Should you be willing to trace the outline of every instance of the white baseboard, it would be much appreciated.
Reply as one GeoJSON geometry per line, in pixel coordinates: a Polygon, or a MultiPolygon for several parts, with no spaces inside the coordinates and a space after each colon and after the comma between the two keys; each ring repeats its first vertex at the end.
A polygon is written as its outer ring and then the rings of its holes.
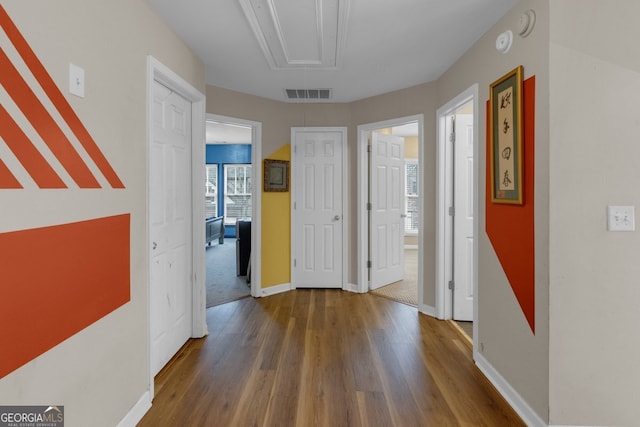
{"type": "Polygon", "coordinates": [[[488,361],[485,357],[478,352],[474,352],[474,359],[478,367],[522,419],[528,427],[548,427],[546,422],[543,421],[539,416],[519,394],[493,366],[488,361]]]}
{"type": "Polygon", "coordinates": [[[424,314],[432,317],[437,318],[436,313],[436,308],[431,306],[425,305],[424,304],[420,306],[420,310],[419,311],[424,314]]]}
{"type": "Polygon", "coordinates": [[[145,392],[138,401],[118,424],[117,427],[135,427],[152,406],[150,392],[145,390],[145,392]]]}
{"type": "Polygon", "coordinates": [[[280,293],[286,292],[292,289],[292,287],[290,283],[286,283],[284,284],[266,287],[262,288],[259,297],[263,297],[273,295],[280,293]]]}
{"type": "Polygon", "coordinates": [[[365,293],[360,289],[359,285],[352,283],[348,283],[343,289],[343,290],[356,293],[365,293]]]}

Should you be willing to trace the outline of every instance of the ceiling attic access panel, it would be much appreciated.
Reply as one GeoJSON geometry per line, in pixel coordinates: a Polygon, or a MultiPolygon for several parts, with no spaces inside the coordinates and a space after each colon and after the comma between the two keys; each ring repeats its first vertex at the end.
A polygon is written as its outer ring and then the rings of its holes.
{"type": "Polygon", "coordinates": [[[270,67],[276,69],[308,68],[325,69],[340,69],[345,37],[349,0],[238,0],[270,67]]]}

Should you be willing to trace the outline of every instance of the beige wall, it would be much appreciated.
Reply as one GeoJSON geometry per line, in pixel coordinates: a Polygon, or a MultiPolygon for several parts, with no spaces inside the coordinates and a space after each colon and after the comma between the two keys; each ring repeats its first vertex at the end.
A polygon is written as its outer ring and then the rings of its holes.
{"type": "Polygon", "coordinates": [[[607,232],[606,227],[606,205],[640,205],[637,184],[640,180],[639,158],[640,110],[640,57],[637,43],[640,38],[640,30],[635,21],[640,14],[640,3],[634,0],[616,1],[614,5],[594,0],[551,1],[550,108],[551,122],[550,181],[550,307],[550,420],[552,424],[639,426],[638,385],[640,381],[640,342],[638,338],[640,286],[638,286],[640,241],[638,232],[607,232]]]}
{"type": "MultiPolygon", "coordinates": [[[[148,388],[147,343],[147,256],[146,219],[147,55],[151,54],[204,92],[204,65],[149,8],[145,0],[128,0],[89,2],[82,0],[35,1],[3,0],[2,5],[20,30],[126,186],[125,190],[25,190],[0,192],[0,231],[18,230],[131,212],[131,301],[39,357],[0,380],[0,403],[5,404],[63,404],[68,426],[114,426],[124,417],[148,388]],[[69,62],[85,68],[86,98],[67,95],[69,62]]],[[[37,268],[37,256],[46,256],[48,248],[34,248],[34,268],[37,268]]],[[[1,351],[8,351],[9,343],[4,343],[1,351]]]]}
{"type": "Polygon", "coordinates": [[[548,354],[549,346],[548,322],[549,310],[548,254],[548,162],[549,154],[548,75],[549,1],[523,0],[508,13],[469,50],[438,82],[438,106],[442,105],[475,83],[479,83],[479,134],[481,143],[478,162],[480,180],[479,184],[478,289],[478,341],[481,354],[510,384],[528,403],[542,420],[547,421],[549,380],[548,354]],[[486,162],[485,154],[486,112],[485,103],[489,96],[489,84],[519,65],[523,65],[525,78],[536,75],[535,180],[535,309],[536,335],[532,333],[489,241],[485,231],[485,192],[484,181],[486,162]],[[520,14],[530,8],[534,8],[537,17],[534,31],[525,39],[515,36],[512,48],[507,54],[498,53],[495,48],[495,40],[498,34],[508,29],[515,30],[520,14]]]}

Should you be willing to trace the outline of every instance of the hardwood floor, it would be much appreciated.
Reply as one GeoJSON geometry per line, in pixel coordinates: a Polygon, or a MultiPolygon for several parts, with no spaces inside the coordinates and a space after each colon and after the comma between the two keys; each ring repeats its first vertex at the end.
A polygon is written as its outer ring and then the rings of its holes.
{"type": "Polygon", "coordinates": [[[462,339],[450,324],[418,313],[415,308],[370,294],[357,294],[336,290],[297,290],[259,299],[248,298],[208,309],[209,337],[192,340],[156,378],[156,395],[151,409],[138,426],[325,426],[329,427],[342,426],[520,426],[525,425],[473,364],[469,342],[462,339]]]}

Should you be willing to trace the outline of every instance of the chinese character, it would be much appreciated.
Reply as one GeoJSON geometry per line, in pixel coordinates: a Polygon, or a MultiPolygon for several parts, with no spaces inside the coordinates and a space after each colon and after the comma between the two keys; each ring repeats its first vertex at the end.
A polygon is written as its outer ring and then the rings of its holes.
{"type": "Polygon", "coordinates": [[[505,95],[502,95],[501,99],[500,108],[500,109],[504,109],[508,107],[507,106],[511,104],[511,92],[509,92],[505,95]]]}
{"type": "Polygon", "coordinates": [[[510,127],[508,120],[505,117],[503,124],[503,133],[507,133],[510,127]]]}
{"type": "Polygon", "coordinates": [[[503,186],[505,187],[509,187],[512,182],[509,175],[509,170],[505,170],[503,177],[503,186]]]}
{"type": "Polygon", "coordinates": [[[510,159],[511,155],[511,151],[512,151],[511,147],[507,147],[502,151],[501,155],[503,159],[508,160],[510,159]]]}

